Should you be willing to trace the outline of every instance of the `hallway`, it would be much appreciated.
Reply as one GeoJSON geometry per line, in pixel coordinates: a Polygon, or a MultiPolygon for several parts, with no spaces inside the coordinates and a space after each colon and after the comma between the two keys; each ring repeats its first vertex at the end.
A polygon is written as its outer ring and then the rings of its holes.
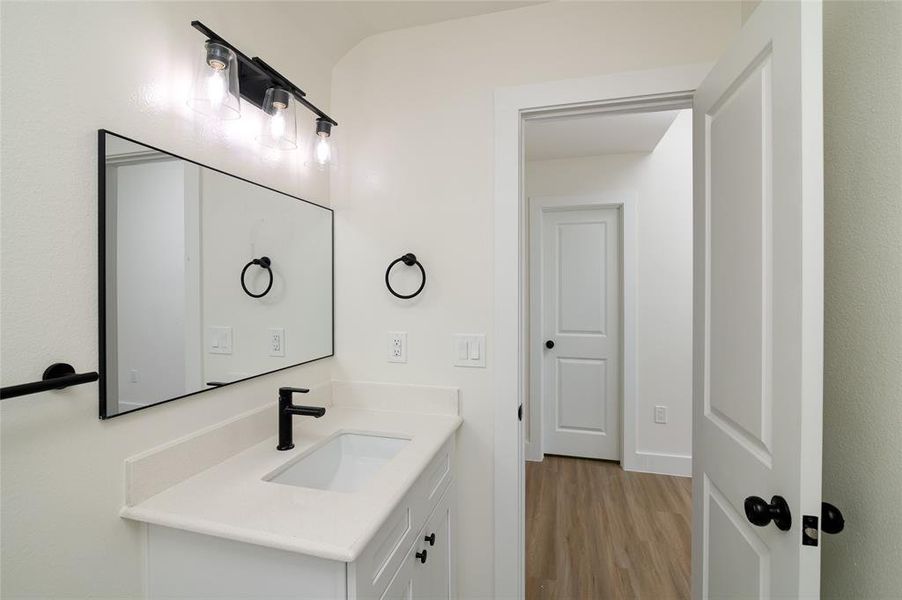
{"type": "Polygon", "coordinates": [[[531,600],[577,598],[599,600],[619,598],[688,598],[690,594],[691,479],[685,478],[623,471],[617,463],[548,455],[543,462],[526,462],[526,599],[531,600]]]}

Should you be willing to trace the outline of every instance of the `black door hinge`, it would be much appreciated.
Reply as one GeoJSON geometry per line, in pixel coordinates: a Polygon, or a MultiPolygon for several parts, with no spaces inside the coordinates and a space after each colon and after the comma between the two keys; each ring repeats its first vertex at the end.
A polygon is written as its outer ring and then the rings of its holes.
{"type": "Polygon", "coordinates": [[[522,421],[522,411],[523,407],[522,402],[518,407],[517,415],[518,421],[522,421]]]}

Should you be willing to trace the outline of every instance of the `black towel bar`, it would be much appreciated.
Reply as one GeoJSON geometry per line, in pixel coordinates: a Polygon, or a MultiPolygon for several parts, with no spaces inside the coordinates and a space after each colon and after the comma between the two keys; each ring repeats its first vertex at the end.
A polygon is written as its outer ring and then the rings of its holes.
{"type": "Polygon", "coordinates": [[[98,372],[90,372],[77,374],[72,366],[66,363],[54,363],[45,370],[40,381],[4,387],[0,389],[0,399],[6,399],[56,389],[61,389],[72,386],[96,381],[100,378],[98,372]]]}

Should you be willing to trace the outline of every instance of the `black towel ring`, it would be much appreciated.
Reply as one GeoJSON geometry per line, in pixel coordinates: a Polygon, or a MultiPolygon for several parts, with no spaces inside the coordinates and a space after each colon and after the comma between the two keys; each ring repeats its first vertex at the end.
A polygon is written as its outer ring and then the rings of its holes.
{"type": "Polygon", "coordinates": [[[266,295],[271,290],[273,283],[273,276],[271,268],[271,259],[263,255],[260,259],[254,259],[246,264],[242,270],[240,279],[242,288],[247,295],[253,298],[260,298],[266,295]],[[245,275],[247,271],[252,265],[258,265],[267,271],[269,275],[269,281],[267,286],[263,292],[258,294],[252,293],[247,287],[245,283],[245,275]]]}
{"type": "Polygon", "coordinates": [[[385,274],[385,282],[388,289],[395,297],[402,299],[410,299],[420,294],[424,288],[426,281],[426,273],[424,268],[413,253],[408,253],[391,262],[388,267],[385,274]],[[407,266],[411,266],[416,265],[419,269],[422,276],[422,280],[418,289],[413,293],[408,295],[400,294],[393,289],[390,283],[389,276],[392,268],[399,262],[403,262],[407,266]]]}

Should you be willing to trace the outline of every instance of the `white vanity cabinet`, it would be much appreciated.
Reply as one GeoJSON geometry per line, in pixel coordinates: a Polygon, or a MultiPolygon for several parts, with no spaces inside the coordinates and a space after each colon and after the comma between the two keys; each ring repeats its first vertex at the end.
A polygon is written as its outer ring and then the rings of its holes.
{"type": "Polygon", "coordinates": [[[402,562],[401,568],[396,572],[385,591],[379,598],[386,600],[407,600],[415,598],[437,598],[446,599],[455,597],[453,590],[453,544],[451,527],[452,519],[452,511],[450,497],[446,494],[424,528],[419,540],[410,549],[402,562]]]}
{"type": "MultiPolygon", "coordinates": [[[[343,562],[240,541],[239,533],[229,539],[149,524],[148,559],[148,598],[194,597],[213,598],[290,598],[305,599],[346,598],[350,600],[377,599],[449,599],[454,597],[454,520],[453,437],[441,448],[353,562],[343,562]]],[[[303,519],[316,516],[303,514],[303,519]]]]}

